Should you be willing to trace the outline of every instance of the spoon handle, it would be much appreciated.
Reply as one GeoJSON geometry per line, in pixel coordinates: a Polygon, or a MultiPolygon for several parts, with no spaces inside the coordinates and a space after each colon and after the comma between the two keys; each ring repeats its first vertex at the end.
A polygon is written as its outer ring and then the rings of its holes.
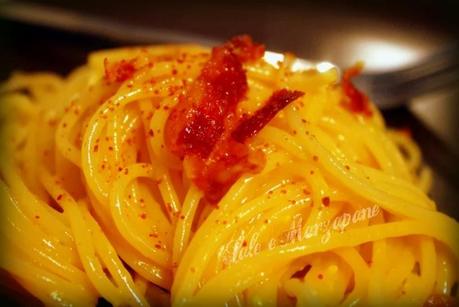
{"type": "Polygon", "coordinates": [[[380,74],[363,74],[357,81],[358,86],[364,90],[380,108],[385,109],[398,106],[406,103],[412,98],[459,83],[459,46],[456,44],[452,44],[436,53],[425,58],[418,64],[402,70],[380,74]]]}

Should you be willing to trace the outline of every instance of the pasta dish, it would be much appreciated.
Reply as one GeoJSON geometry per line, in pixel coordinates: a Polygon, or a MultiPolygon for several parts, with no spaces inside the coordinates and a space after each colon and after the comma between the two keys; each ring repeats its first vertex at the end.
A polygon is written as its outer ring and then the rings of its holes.
{"type": "Polygon", "coordinates": [[[378,109],[351,83],[362,67],[359,63],[344,72],[341,78],[336,70],[294,69],[295,56],[286,53],[280,62],[266,62],[264,47],[243,34],[211,49],[195,45],[167,45],[121,48],[90,53],[87,63],[63,77],[50,73],[15,73],[0,87],[2,144],[0,170],[2,213],[0,267],[28,292],[46,305],[95,306],[103,300],[115,306],[171,305],[176,306],[416,306],[452,306],[457,302],[459,223],[437,210],[435,202],[428,197],[432,173],[422,162],[419,148],[406,132],[388,129],[378,109]]]}

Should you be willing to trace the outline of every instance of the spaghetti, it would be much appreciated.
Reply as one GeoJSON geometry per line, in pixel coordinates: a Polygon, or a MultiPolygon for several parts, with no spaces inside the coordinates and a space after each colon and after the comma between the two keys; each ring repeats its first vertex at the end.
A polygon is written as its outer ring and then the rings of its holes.
{"type": "Polygon", "coordinates": [[[253,43],[249,37],[241,36],[213,49],[192,45],[176,45],[117,49],[92,53],[87,63],[64,78],[49,73],[15,74],[1,87],[2,152],[0,185],[4,220],[0,234],[4,245],[0,265],[29,292],[47,305],[96,305],[100,296],[114,305],[150,305],[160,301],[176,306],[224,305],[229,306],[338,306],[399,304],[414,306],[448,304],[457,299],[459,225],[455,220],[437,211],[435,203],[426,195],[431,181],[430,171],[422,163],[418,147],[406,134],[387,129],[379,112],[352,84],[351,77],[359,71],[358,67],[348,70],[340,84],[335,71],[293,71],[294,56],[286,54],[283,62],[273,65],[263,59],[264,46],[253,43]]]}

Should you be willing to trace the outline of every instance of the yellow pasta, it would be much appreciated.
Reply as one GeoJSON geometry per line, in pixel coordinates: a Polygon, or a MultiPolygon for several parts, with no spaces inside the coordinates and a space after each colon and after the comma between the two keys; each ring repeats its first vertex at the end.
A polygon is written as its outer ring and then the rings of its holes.
{"type": "Polygon", "coordinates": [[[371,104],[371,115],[352,111],[343,104],[346,94],[335,70],[319,71],[313,69],[300,71],[293,69],[295,57],[287,55],[282,63],[270,64],[262,58],[243,63],[249,89],[237,108],[237,114],[254,114],[275,91],[286,88],[306,93],[276,114],[272,120],[246,142],[250,149],[262,152],[266,160],[261,170],[243,173],[229,188],[217,203],[212,203],[186,170],[190,161],[179,157],[168,147],[166,125],[170,112],[187,94],[211,56],[210,49],[192,45],[159,46],[123,48],[92,53],[86,64],[65,77],[47,73],[15,73],[0,87],[2,144],[0,168],[0,189],[4,219],[0,231],[4,245],[0,265],[31,294],[47,305],[95,306],[101,297],[113,305],[146,306],[166,301],[174,306],[380,306],[392,304],[403,306],[421,306],[436,299],[453,302],[457,299],[459,243],[459,223],[436,209],[436,204],[426,195],[432,179],[416,144],[405,134],[387,129],[378,110],[371,104]]]}

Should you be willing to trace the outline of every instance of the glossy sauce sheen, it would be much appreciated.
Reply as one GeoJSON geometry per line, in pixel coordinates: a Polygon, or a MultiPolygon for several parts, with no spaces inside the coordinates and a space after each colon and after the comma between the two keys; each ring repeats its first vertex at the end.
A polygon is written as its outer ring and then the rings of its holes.
{"type": "Polygon", "coordinates": [[[242,63],[258,60],[264,55],[264,46],[254,43],[248,35],[235,37],[223,45],[213,48],[210,60],[206,63],[199,76],[179,99],[179,103],[172,110],[166,123],[165,132],[165,139],[167,147],[175,154],[185,160],[185,170],[199,188],[203,190],[208,200],[214,202],[218,201],[224,194],[228,188],[232,184],[245,172],[255,172],[261,170],[264,163],[264,156],[261,151],[251,150],[244,142],[257,133],[283,108],[303,94],[297,91],[282,90],[275,92],[265,105],[252,116],[248,118],[240,118],[236,113],[238,103],[244,99],[248,90],[247,78],[242,63]]]}

